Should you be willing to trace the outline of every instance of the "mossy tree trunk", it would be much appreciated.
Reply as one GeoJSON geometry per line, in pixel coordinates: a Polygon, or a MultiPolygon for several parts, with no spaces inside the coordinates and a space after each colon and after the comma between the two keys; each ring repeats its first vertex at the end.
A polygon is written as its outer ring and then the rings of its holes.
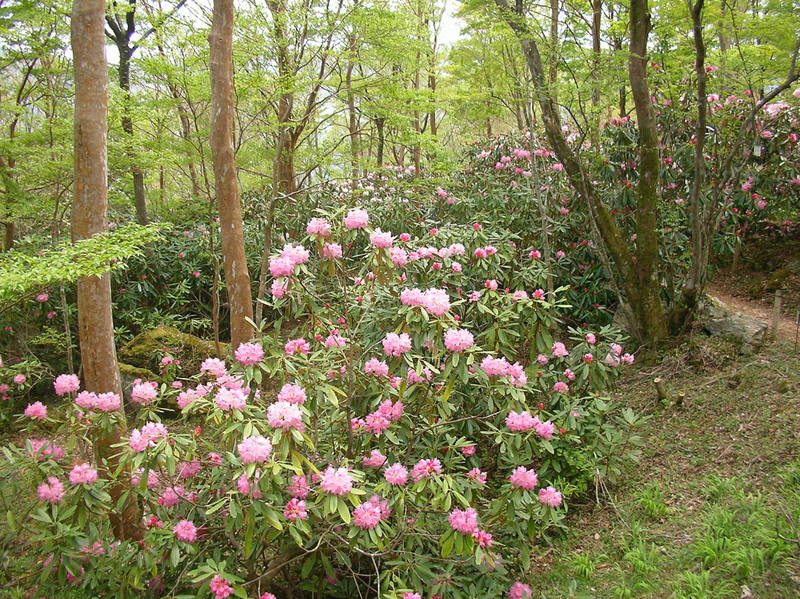
{"type": "MultiPolygon", "coordinates": [[[[103,28],[105,0],[75,0],[71,20],[71,35],[75,82],[74,123],[74,192],[72,218],[72,236],[75,241],[89,238],[107,230],[107,122],[108,80],[103,28]]],[[[99,277],[83,277],[77,284],[79,339],[85,388],[93,392],[113,392],[123,397],[116,355],[112,312],[110,274],[99,277]]],[[[142,535],[140,511],[135,501],[129,498],[118,511],[119,498],[129,488],[126,481],[113,483],[110,492],[114,506],[110,514],[111,525],[116,539],[139,539],[142,535]]],[[[124,413],[120,411],[118,425],[95,437],[94,448],[98,464],[106,477],[117,470],[118,462],[112,445],[119,442],[124,426],[124,413]]],[[[123,471],[121,479],[127,478],[123,471]]]]}

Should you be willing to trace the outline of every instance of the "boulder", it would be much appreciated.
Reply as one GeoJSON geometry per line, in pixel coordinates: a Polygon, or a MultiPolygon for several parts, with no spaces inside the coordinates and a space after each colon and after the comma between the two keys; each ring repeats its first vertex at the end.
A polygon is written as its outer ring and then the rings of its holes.
{"type": "Polygon", "coordinates": [[[715,298],[705,295],[701,321],[703,330],[712,337],[718,337],[730,340],[737,344],[741,353],[748,354],[759,349],[764,343],[768,327],[766,322],[742,314],[734,311],[728,306],[715,298]]]}
{"type": "MultiPolygon", "coordinates": [[[[184,333],[173,327],[163,325],[141,333],[119,349],[120,361],[132,367],[148,370],[154,372],[160,372],[160,360],[163,354],[167,353],[180,360],[183,371],[191,374],[197,372],[203,360],[211,356],[216,356],[215,344],[193,335],[184,333]]],[[[227,351],[227,345],[223,345],[221,349],[223,353],[227,351]]]]}

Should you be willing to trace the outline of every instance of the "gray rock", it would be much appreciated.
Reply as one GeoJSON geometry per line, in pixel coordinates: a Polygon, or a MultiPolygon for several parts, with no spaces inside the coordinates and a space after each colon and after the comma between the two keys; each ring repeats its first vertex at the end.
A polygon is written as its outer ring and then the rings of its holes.
{"type": "Polygon", "coordinates": [[[711,336],[729,339],[738,344],[741,353],[748,354],[758,350],[764,343],[768,327],[766,322],[750,317],[734,311],[728,306],[715,298],[706,296],[703,311],[703,315],[701,319],[704,331],[711,336]]]}

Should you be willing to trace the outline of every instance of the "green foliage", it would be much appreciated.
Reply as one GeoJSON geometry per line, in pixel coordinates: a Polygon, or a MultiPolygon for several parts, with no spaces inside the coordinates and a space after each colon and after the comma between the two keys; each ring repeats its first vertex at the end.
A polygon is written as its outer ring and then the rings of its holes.
{"type": "Polygon", "coordinates": [[[13,251],[0,256],[0,306],[7,307],[22,300],[26,296],[56,285],[73,283],[82,277],[99,276],[113,269],[124,268],[128,259],[141,255],[145,246],[161,239],[161,225],[150,225],[143,227],[132,223],[105,233],[72,243],[63,243],[55,248],[42,250],[34,255],[13,251]]]}

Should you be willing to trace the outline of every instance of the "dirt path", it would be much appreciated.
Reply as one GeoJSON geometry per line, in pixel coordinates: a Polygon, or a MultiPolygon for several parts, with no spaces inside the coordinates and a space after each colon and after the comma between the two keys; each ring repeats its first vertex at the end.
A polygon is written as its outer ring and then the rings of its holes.
{"type": "MultiPolygon", "coordinates": [[[[718,285],[711,283],[706,290],[709,295],[744,315],[764,321],[771,327],[772,317],[771,309],[765,307],[754,301],[749,301],[743,298],[730,295],[725,289],[718,285]]],[[[778,327],[778,338],[785,341],[794,342],[796,333],[796,325],[793,319],[783,314],[778,327]]]]}

